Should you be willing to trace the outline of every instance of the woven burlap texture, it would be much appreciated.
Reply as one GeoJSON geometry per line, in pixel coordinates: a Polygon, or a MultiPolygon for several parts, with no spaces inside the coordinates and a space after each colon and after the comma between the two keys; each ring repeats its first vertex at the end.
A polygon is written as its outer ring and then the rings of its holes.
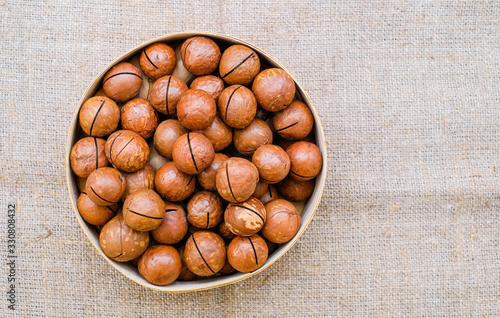
{"type": "MultiPolygon", "coordinates": [[[[94,317],[162,317],[361,316],[399,317],[406,316],[455,316],[500,317],[500,223],[499,219],[500,161],[500,3],[496,1],[273,1],[99,1],[26,1],[0,0],[0,189],[2,264],[6,264],[7,203],[17,203],[18,255],[17,316],[94,317]],[[321,118],[328,144],[328,178],[320,207],[304,235],[288,253],[266,271],[243,282],[213,290],[177,295],[149,290],[123,277],[100,256],[78,225],[69,200],[64,169],[67,132],[81,95],[94,76],[117,56],[148,39],[173,32],[199,30],[230,34],[259,46],[285,65],[308,92],[321,118]]],[[[0,316],[12,315],[5,300],[7,267],[2,265],[0,316]]]]}

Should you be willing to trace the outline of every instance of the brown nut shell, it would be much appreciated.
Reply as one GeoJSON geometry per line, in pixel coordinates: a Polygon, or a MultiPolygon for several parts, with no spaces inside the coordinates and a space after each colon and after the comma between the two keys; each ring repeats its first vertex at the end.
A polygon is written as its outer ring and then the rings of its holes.
{"type": "Polygon", "coordinates": [[[232,85],[236,84],[245,85],[251,83],[260,71],[260,60],[256,52],[244,45],[232,45],[224,51],[221,58],[219,68],[220,76],[227,84],[232,85]]]}
{"type": "Polygon", "coordinates": [[[201,133],[207,137],[211,142],[214,148],[214,151],[220,151],[222,150],[231,144],[233,138],[233,134],[232,129],[223,122],[217,114],[209,127],[203,130],[198,130],[195,132],[201,133]]]}
{"type": "Polygon", "coordinates": [[[150,231],[155,229],[162,223],[165,212],[165,204],[159,195],[155,191],[147,189],[139,190],[129,195],[125,201],[123,207],[123,216],[126,224],[133,229],[137,231],[150,231]]]}
{"type": "Polygon", "coordinates": [[[221,94],[218,101],[218,107],[221,118],[226,124],[234,128],[243,129],[251,123],[255,116],[257,109],[257,103],[254,95],[249,89],[241,85],[234,85],[225,89],[221,94]]]}
{"type": "Polygon", "coordinates": [[[139,232],[132,229],[126,225],[121,214],[119,214],[105,224],[101,231],[99,241],[100,241],[100,245],[104,253],[110,258],[119,262],[125,262],[130,261],[138,257],[144,253],[148,247],[149,243],[149,232],[139,232]]]}
{"type": "Polygon", "coordinates": [[[312,194],[314,190],[315,186],[315,179],[304,181],[298,181],[290,177],[288,177],[283,180],[277,185],[277,189],[280,195],[284,198],[290,201],[298,202],[303,201],[309,198],[312,194]]]}
{"type": "Polygon", "coordinates": [[[245,156],[252,156],[254,153],[260,146],[268,144],[272,144],[273,140],[273,134],[271,128],[263,120],[255,118],[248,126],[243,129],[239,129],[234,131],[234,136],[233,141],[234,145],[238,152],[239,152],[245,156]]]}
{"type": "Polygon", "coordinates": [[[214,159],[211,165],[199,174],[197,176],[198,183],[202,186],[205,190],[212,191],[216,190],[216,176],[218,168],[229,158],[225,154],[219,153],[215,153],[214,159]]]}
{"type": "Polygon", "coordinates": [[[265,207],[267,214],[266,222],[261,232],[264,237],[268,240],[275,243],[284,243],[291,240],[299,230],[301,222],[301,217],[295,208],[294,205],[286,200],[280,199],[276,199],[266,204],[265,207]]]}
{"type": "Polygon", "coordinates": [[[266,211],[264,206],[257,198],[251,197],[243,203],[230,203],[227,207],[224,214],[224,220],[230,231],[239,236],[250,236],[260,231],[264,225],[266,218],[266,211]]]}
{"type": "Polygon", "coordinates": [[[308,136],[312,130],[314,122],[313,116],[308,106],[302,102],[295,99],[287,108],[274,114],[273,119],[273,124],[276,131],[282,138],[293,140],[299,140],[308,136]]]}
{"type": "Polygon", "coordinates": [[[165,201],[165,214],[161,223],[157,228],[151,231],[151,234],[154,239],[160,243],[172,245],[177,243],[181,241],[187,233],[188,229],[188,224],[185,212],[181,205],[165,201]]]}
{"type": "Polygon", "coordinates": [[[258,197],[259,201],[261,201],[264,205],[270,202],[279,198],[278,193],[274,185],[269,185],[267,190],[262,196],[258,197]]]}
{"type": "Polygon", "coordinates": [[[126,181],[126,187],[121,199],[124,201],[128,196],[136,191],[143,189],[147,189],[154,190],[154,179],[156,171],[148,162],[143,168],[137,171],[130,173],[122,173],[122,174],[126,181]]]}
{"type": "Polygon", "coordinates": [[[295,95],[295,83],[288,73],[283,70],[275,68],[269,68],[258,74],[255,79],[252,86],[252,90],[259,105],[266,110],[274,112],[285,109],[292,101],[295,95]]]}
{"type": "Polygon", "coordinates": [[[220,50],[217,44],[209,38],[201,36],[196,36],[186,40],[181,47],[181,56],[183,64],[190,73],[200,76],[201,75],[206,75],[211,73],[218,67],[221,56],[220,50]]]}
{"type": "Polygon", "coordinates": [[[105,154],[105,147],[106,141],[102,139],[93,137],[88,137],[78,140],[73,146],[70,155],[70,162],[73,172],[78,176],[82,178],[87,178],[90,174],[90,173],[99,168],[109,166],[109,164],[105,154]]]}
{"type": "Polygon", "coordinates": [[[153,84],[150,91],[150,100],[153,107],[158,111],[171,117],[175,117],[177,113],[177,105],[181,97],[188,89],[187,85],[183,80],[175,76],[171,75],[167,75],[156,80],[153,84]]]}
{"type": "Polygon", "coordinates": [[[318,175],[322,168],[322,154],[318,147],[312,143],[303,141],[299,141],[288,147],[286,151],[290,158],[291,164],[290,173],[290,177],[298,181],[305,181],[313,179],[318,175]]]}
{"type": "Polygon", "coordinates": [[[115,167],[120,170],[127,172],[134,172],[144,167],[148,161],[150,152],[147,142],[138,134],[129,130],[119,130],[112,134],[107,140],[105,150],[108,161],[115,167]]]}
{"type": "Polygon", "coordinates": [[[227,201],[237,203],[247,200],[254,192],[259,179],[258,170],[251,162],[245,159],[236,157],[232,157],[225,161],[219,168],[216,175],[216,185],[218,193],[227,201]]]}
{"type": "Polygon", "coordinates": [[[268,248],[266,243],[263,238],[256,234],[248,237],[238,236],[232,240],[227,249],[227,258],[231,266],[238,271],[243,272],[251,272],[256,270],[264,265],[268,257],[268,248]]]}
{"type": "Polygon", "coordinates": [[[235,235],[229,228],[226,222],[221,222],[218,227],[218,232],[225,241],[230,241],[236,237],[236,233],[235,235]]]}
{"type": "Polygon", "coordinates": [[[196,89],[190,89],[183,94],[177,105],[177,115],[181,124],[188,129],[194,130],[207,129],[213,121],[216,115],[217,107],[215,102],[210,94],[202,90],[196,89]]]}
{"type": "Polygon", "coordinates": [[[207,76],[196,77],[190,85],[190,89],[197,89],[202,90],[210,94],[216,103],[220,95],[224,89],[224,82],[221,78],[211,75],[205,75],[207,76]]]}
{"type": "Polygon", "coordinates": [[[196,181],[194,176],[186,174],[178,170],[174,162],[168,162],[158,170],[155,176],[155,187],[158,193],[168,201],[182,201],[191,195],[195,188],[196,181]]]}
{"type": "Polygon", "coordinates": [[[166,245],[156,245],[148,248],[139,260],[138,265],[139,273],[150,283],[161,286],[167,285],[175,281],[179,276],[181,272],[182,264],[181,258],[178,252],[174,247],[166,245]]]}
{"type": "Polygon", "coordinates": [[[134,131],[135,132],[145,139],[150,138],[154,133],[158,125],[159,120],[155,110],[147,99],[135,98],[126,103],[121,110],[121,123],[122,129],[134,131]]]}
{"type": "Polygon", "coordinates": [[[140,59],[140,64],[141,68],[145,75],[150,78],[155,80],[163,76],[171,74],[174,70],[176,65],[176,56],[174,51],[171,47],[164,43],[155,43],[150,45],[141,52],[140,59]]]}
{"type": "Polygon", "coordinates": [[[269,184],[261,180],[260,179],[253,194],[252,193],[252,197],[258,198],[264,195],[268,189],[269,184]]]}
{"type": "Polygon", "coordinates": [[[188,132],[188,133],[178,138],[175,142],[173,146],[172,156],[176,166],[181,171],[188,174],[198,174],[200,173],[210,166],[214,159],[215,155],[213,146],[209,139],[200,133],[192,132],[188,132]]]}
{"type": "Polygon", "coordinates": [[[119,208],[118,203],[111,206],[102,206],[98,205],[91,200],[88,196],[86,192],[82,192],[79,197],[77,201],[77,206],[80,214],[85,221],[93,225],[103,225],[107,223],[111,219],[115,216],[119,208]]]}
{"type": "Polygon", "coordinates": [[[118,102],[126,101],[136,96],[139,92],[143,83],[142,73],[132,64],[128,62],[122,62],[111,68],[105,75],[103,79],[103,88],[105,95],[118,102]]]}
{"type": "Polygon", "coordinates": [[[188,203],[187,208],[187,217],[190,223],[195,226],[199,228],[206,228],[204,229],[212,228],[218,225],[221,221],[223,217],[222,202],[218,195],[214,193],[206,191],[200,191],[191,197],[188,203]]]}
{"type": "Polygon", "coordinates": [[[172,151],[174,142],[181,136],[189,132],[188,130],[182,126],[178,120],[172,119],[168,119],[161,122],[155,132],[154,137],[154,146],[158,153],[164,157],[172,160],[172,151]]]}
{"type": "Polygon", "coordinates": [[[260,179],[270,184],[276,183],[284,179],[288,174],[290,170],[290,159],[287,153],[280,147],[272,144],[268,144],[260,147],[256,150],[252,158],[252,163],[256,166],[259,171],[260,179]]]}
{"type": "Polygon", "coordinates": [[[218,234],[208,231],[197,231],[190,236],[185,245],[184,258],[188,269],[199,276],[210,276],[220,271],[224,264],[226,256],[225,242],[218,234]]]}
{"type": "Polygon", "coordinates": [[[178,251],[180,255],[182,263],[181,272],[178,278],[179,281],[190,281],[196,278],[198,276],[197,275],[190,271],[187,266],[184,259],[184,252],[185,246],[181,244],[178,248],[178,251]]]}
{"type": "Polygon", "coordinates": [[[119,171],[110,167],[103,167],[92,172],[87,179],[86,186],[86,191],[85,191],[91,200],[98,205],[109,206],[115,205],[121,198],[125,189],[126,183],[125,179],[119,171]]]}
{"type": "Polygon", "coordinates": [[[82,129],[87,135],[97,137],[103,137],[108,135],[115,131],[120,121],[120,111],[116,103],[110,98],[103,96],[94,96],[84,102],[79,112],[79,122],[82,129]]]}

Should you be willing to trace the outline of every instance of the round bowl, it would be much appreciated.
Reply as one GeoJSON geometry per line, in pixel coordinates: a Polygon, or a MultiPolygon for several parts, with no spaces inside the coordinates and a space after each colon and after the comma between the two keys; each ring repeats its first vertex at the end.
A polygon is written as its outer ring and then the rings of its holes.
{"type": "Polygon", "coordinates": [[[153,43],[160,42],[165,42],[174,48],[188,38],[193,36],[200,35],[212,38],[222,47],[237,44],[246,45],[258,53],[263,67],[273,67],[285,70],[292,76],[283,65],[261,49],[249,43],[227,35],[205,32],[186,32],[162,36],[148,41],[128,51],[113,61],[96,76],[84,92],[73,117],[68,136],[66,152],[66,168],[67,184],[74,212],[81,227],[94,246],[104,258],[116,269],[121,273],[138,284],[157,290],[176,293],[203,290],[231,284],[246,279],[263,271],[274,263],[290,249],[304,232],[307,226],[312,219],[320,201],[327,175],[327,152],[324,134],[319,117],[309,97],[296,80],[296,98],[308,105],[312,112],[315,122],[313,130],[316,137],[316,143],[323,156],[323,168],[316,180],[315,190],[312,195],[304,204],[300,206],[302,221],[298,232],[291,241],[280,245],[277,250],[272,253],[262,267],[250,273],[242,273],[238,272],[227,276],[217,276],[188,281],[177,281],[167,286],[157,286],[150,283],[141,276],[136,268],[129,263],[117,263],[105,255],[100,246],[98,228],[85,222],[78,211],[77,206],[77,200],[80,193],[76,175],[72,172],[70,164],[70,152],[72,147],[82,134],[78,119],[78,113],[84,101],[95,95],[99,88],[106,72],[114,65],[120,62],[128,61],[141,52],[144,48],[153,43]]]}

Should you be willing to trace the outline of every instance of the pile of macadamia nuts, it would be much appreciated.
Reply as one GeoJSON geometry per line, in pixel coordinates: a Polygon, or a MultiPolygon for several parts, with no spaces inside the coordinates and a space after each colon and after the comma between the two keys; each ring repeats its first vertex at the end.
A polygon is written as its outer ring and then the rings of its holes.
{"type": "Polygon", "coordinates": [[[218,44],[209,37],[196,36],[179,43],[176,50],[165,43],[155,43],[145,48],[140,55],[112,67],[104,76],[101,90],[83,103],[79,112],[81,137],[71,148],[70,163],[81,193],[76,204],[83,219],[100,230],[100,246],[107,256],[116,262],[131,262],[145,279],[154,285],[166,285],[178,280],[193,280],[201,276],[226,275],[236,272],[252,272],[263,266],[269,255],[282,243],[290,241],[297,233],[301,224],[301,208],[315,188],[315,177],[321,172],[323,159],[312,132],[314,122],[313,115],[307,105],[297,99],[294,80],[284,70],[262,66],[258,53],[246,46],[218,44]]]}

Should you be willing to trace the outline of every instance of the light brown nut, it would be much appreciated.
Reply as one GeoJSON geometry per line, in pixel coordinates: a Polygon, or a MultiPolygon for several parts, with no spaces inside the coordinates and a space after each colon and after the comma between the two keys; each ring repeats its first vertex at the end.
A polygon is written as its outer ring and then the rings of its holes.
{"type": "Polygon", "coordinates": [[[184,258],[188,269],[199,276],[210,276],[220,271],[224,264],[226,256],[225,242],[218,234],[208,231],[197,231],[190,236],[185,245],[184,258]]]}
{"type": "Polygon", "coordinates": [[[70,162],[73,172],[78,176],[82,178],[87,178],[90,174],[90,173],[99,168],[109,166],[109,164],[105,154],[105,147],[106,141],[102,139],[93,137],[88,137],[78,140],[73,146],[70,155],[70,162]]]}
{"type": "Polygon", "coordinates": [[[224,220],[227,226],[230,230],[233,233],[240,236],[250,236],[260,231],[264,225],[266,218],[266,211],[264,205],[257,199],[253,197],[241,203],[230,203],[227,207],[224,214],[224,220]]]}
{"type": "Polygon", "coordinates": [[[292,203],[282,199],[277,199],[270,202],[265,205],[267,216],[266,222],[261,232],[264,237],[268,240],[275,243],[284,243],[289,241],[293,238],[300,228],[301,220],[300,214],[297,211],[292,203]]]}
{"type": "Polygon", "coordinates": [[[227,249],[227,258],[231,266],[238,271],[243,272],[251,272],[263,266],[268,258],[268,248],[266,243],[263,238],[256,234],[248,237],[238,236],[232,240],[227,249]]]}

